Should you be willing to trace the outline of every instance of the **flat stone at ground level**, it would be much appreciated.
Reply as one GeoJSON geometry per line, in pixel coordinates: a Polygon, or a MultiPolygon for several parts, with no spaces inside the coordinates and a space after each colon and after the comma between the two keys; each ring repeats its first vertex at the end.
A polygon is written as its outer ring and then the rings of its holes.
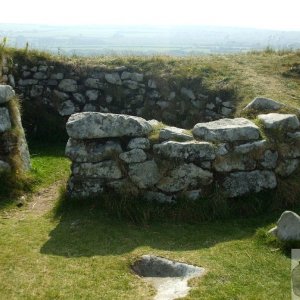
{"type": "Polygon", "coordinates": [[[192,131],[195,138],[207,141],[213,141],[218,142],[222,141],[226,142],[245,141],[258,140],[260,135],[259,129],[254,123],[244,118],[228,119],[226,118],[215,121],[204,123],[199,123],[195,125],[192,131]]]}
{"type": "Polygon", "coordinates": [[[258,119],[262,122],[263,126],[267,129],[278,129],[285,130],[285,131],[298,129],[300,125],[299,121],[296,115],[292,114],[285,114],[272,113],[268,114],[264,114],[258,115],[258,119]]]}
{"type": "Polygon", "coordinates": [[[271,171],[264,171],[257,170],[249,172],[234,172],[227,176],[222,184],[225,190],[226,194],[230,197],[235,197],[250,193],[251,191],[256,193],[261,191],[264,189],[272,189],[276,187],[277,183],[275,174],[271,171]]]}
{"type": "Polygon", "coordinates": [[[106,113],[92,112],[85,112],[81,113],[78,113],[71,116],[66,124],[66,128],[69,136],[75,139],[86,139],[103,138],[110,137],[133,136],[145,136],[149,134],[152,130],[152,126],[145,120],[143,118],[126,115],[106,113]]]}

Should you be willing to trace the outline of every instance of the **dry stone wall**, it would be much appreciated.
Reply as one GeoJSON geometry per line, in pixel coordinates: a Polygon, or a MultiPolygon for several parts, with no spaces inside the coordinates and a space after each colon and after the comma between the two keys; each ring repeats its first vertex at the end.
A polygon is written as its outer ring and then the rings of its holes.
{"type": "Polygon", "coordinates": [[[299,121],[296,115],[272,113],[258,116],[259,127],[253,122],[244,118],[226,119],[196,124],[191,132],[180,128],[164,126],[156,120],[147,121],[142,118],[127,115],[91,112],[84,112],[70,116],[66,128],[70,138],[66,147],[66,155],[72,160],[72,174],[68,183],[68,192],[71,197],[80,197],[93,196],[103,193],[115,193],[137,195],[146,200],[164,202],[172,202],[181,197],[186,197],[193,200],[200,198],[213,192],[216,187],[228,197],[235,197],[268,189],[275,189],[279,178],[286,178],[296,171],[299,165],[300,151],[300,132],[299,121]]]}
{"type": "Polygon", "coordinates": [[[21,121],[19,110],[15,98],[14,100],[15,93],[11,86],[7,85],[0,85],[0,173],[7,172],[13,172],[28,171],[30,168],[30,158],[28,149],[21,121]]]}
{"type": "Polygon", "coordinates": [[[190,127],[198,121],[213,120],[231,116],[234,112],[234,103],[224,94],[208,93],[203,88],[200,77],[196,83],[190,84],[188,78],[185,86],[177,86],[175,80],[164,81],[163,78],[156,79],[151,72],[145,72],[122,66],[111,68],[104,66],[87,67],[42,61],[35,64],[27,64],[20,62],[14,65],[13,68],[3,67],[3,82],[12,85],[25,103],[32,104],[36,107],[40,105],[63,117],[79,112],[95,112],[128,114],[148,118],[154,116],[161,121],[186,128],[190,127]]]}

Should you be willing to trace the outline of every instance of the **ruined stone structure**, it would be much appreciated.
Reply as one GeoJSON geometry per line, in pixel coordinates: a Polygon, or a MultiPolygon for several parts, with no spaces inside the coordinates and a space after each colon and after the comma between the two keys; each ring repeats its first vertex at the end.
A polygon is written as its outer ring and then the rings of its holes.
{"type": "Polygon", "coordinates": [[[300,155],[300,132],[299,121],[296,115],[273,113],[259,115],[257,121],[258,126],[253,122],[244,118],[226,119],[196,124],[191,131],[178,128],[165,126],[155,120],[147,121],[141,118],[127,115],[91,112],[85,112],[72,115],[67,122],[67,131],[70,138],[66,148],[66,154],[72,161],[72,173],[68,185],[68,191],[71,197],[80,197],[91,196],[108,192],[137,195],[146,200],[155,200],[161,202],[172,202],[181,197],[186,197],[190,199],[197,199],[211,193],[216,187],[228,197],[235,197],[268,189],[275,189],[279,177],[288,177],[298,168],[300,155]]]}
{"type": "Polygon", "coordinates": [[[209,93],[203,89],[200,77],[191,85],[187,79],[186,84],[178,86],[172,79],[155,78],[152,73],[146,72],[123,66],[116,67],[98,66],[93,67],[85,66],[72,66],[67,63],[56,63],[44,61],[32,65],[17,62],[12,68],[4,67],[2,71],[3,75],[3,81],[13,86],[24,102],[24,106],[32,104],[37,108],[41,105],[62,118],[78,112],[89,112],[118,113],[150,118],[154,116],[159,120],[169,124],[187,128],[200,121],[213,120],[232,116],[234,112],[234,103],[222,91],[209,93]]]}
{"type": "Polygon", "coordinates": [[[30,158],[28,149],[24,133],[21,122],[21,119],[18,107],[15,98],[14,100],[15,93],[11,86],[7,85],[0,85],[0,173],[5,172],[13,172],[28,171],[30,168],[30,158]]]}

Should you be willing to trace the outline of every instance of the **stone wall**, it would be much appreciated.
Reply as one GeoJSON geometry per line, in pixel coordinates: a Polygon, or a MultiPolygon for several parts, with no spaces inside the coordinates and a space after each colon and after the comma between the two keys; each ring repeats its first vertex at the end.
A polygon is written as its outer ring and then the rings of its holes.
{"type": "Polygon", "coordinates": [[[17,172],[28,171],[30,168],[30,158],[28,149],[21,121],[17,100],[13,98],[15,97],[15,93],[11,86],[7,85],[0,85],[0,173],[5,172],[17,172]]]}
{"type": "Polygon", "coordinates": [[[244,118],[226,119],[196,124],[191,131],[173,127],[164,126],[156,120],[147,121],[142,118],[118,114],[85,112],[72,115],[69,119],[66,126],[68,134],[70,138],[66,148],[66,154],[72,161],[72,173],[68,185],[68,192],[71,197],[82,197],[114,192],[122,194],[128,194],[137,195],[146,200],[155,200],[161,202],[172,202],[181,197],[185,197],[195,200],[211,193],[216,189],[228,197],[235,197],[268,189],[276,189],[279,178],[289,177],[299,167],[300,149],[300,132],[299,121],[296,115],[272,113],[259,115],[255,122],[244,118]]]}
{"type": "MultiPolygon", "coordinates": [[[[24,102],[24,109],[28,105],[36,108],[41,105],[52,112],[63,117],[79,112],[89,112],[118,113],[139,116],[146,118],[155,118],[166,123],[187,128],[200,121],[219,119],[233,115],[234,105],[230,97],[222,92],[209,92],[203,88],[201,78],[187,79],[185,84],[178,85],[171,75],[166,78],[157,78],[150,72],[144,72],[131,67],[83,66],[74,66],[70,64],[45,61],[41,61],[34,64],[19,62],[15,59],[15,63],[11,68],[4,66],[2,71],[3,75],[3,82],[13,86],[24,102]]],[[[36,130],[35,126],[39,124],[31,124],[30,130],[36,130]]],[[[38,122],[32,118],[28,123],[38,122]]],[[[29,108],[29,113],[33,110],[29,108]]]]}

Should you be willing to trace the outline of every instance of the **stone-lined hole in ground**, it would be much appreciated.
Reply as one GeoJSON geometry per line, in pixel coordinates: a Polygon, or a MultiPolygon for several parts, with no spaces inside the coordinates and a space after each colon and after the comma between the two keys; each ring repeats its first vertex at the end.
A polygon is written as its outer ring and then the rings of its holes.
{"type": "Polygon", "coordinates": [[[133,271],[139,276],[152,285],[157,291],[157,293],[154,299],[157,300],[170,300],[186,296],[191,288],[188,285],[188,280],[192,278],[199,277],[203,276],[205,273],[205,269],[201,267],[191,265],[170,260],[160,257],[149,255],[144,255],[135,262],[132,266],[133,271]]]}

